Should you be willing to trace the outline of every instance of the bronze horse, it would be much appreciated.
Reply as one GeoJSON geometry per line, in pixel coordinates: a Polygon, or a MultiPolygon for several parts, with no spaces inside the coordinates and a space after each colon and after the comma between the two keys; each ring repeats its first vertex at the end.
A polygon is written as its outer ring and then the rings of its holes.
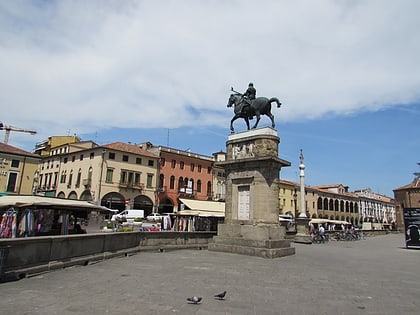
{"type": "Polygon", "coordinates": [[[234,112],[235,114],[231,121],[230,128],[231,132],[234,133],[233,123],[236,119],[240,118],[244,119],[247,125],[248,130],[250,129],[249,120],[256,116],[256,120],[255,124],[252,129],[256,128],[260,120],[260,115],[266,115],[270,118],[272,123],[272,127],[275,128],[274,116],[271,113],[271,103],[273,102],[277,103],[277,107],[280,108],[281,104],[278,99],[279,98],[274,97],[269,99],[265,97],[257,97],[255,100],[251,101],[251,105],[244,107],[246,104],[241,93],[234,93],[236,94],[231,94],[228,102],[227,107],[232,107],[234,104],[234,112]]]}

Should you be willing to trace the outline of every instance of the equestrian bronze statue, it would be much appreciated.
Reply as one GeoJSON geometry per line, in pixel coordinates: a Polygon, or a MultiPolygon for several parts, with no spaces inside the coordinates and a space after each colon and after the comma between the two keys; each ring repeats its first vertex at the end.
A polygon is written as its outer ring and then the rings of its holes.
{"type": "Polygon", "coordinates": [[[242,94],[238,92],[231,88],[234,93],[230,95],[227,107],[231,107],[234,106],[234,112],[235,114],[231,121],[230,125],[230,129],[232,133],[234,132],[233,123],[236,119],[241,118],[245,120],[248,130],[250,129],[249,120],[256,116],[256,121],[252,129],[256,128],[260,120],[260,115],[266,115],[270,118],[272,123],[272,127],[275,128],[274,116],[271,112],[271,103],[274,102],[276,103],[278,108],[282,106],[277,97],[273,97],[269,99],[265,97],[258,97],[252,100],[247,98],[242,94]]]}

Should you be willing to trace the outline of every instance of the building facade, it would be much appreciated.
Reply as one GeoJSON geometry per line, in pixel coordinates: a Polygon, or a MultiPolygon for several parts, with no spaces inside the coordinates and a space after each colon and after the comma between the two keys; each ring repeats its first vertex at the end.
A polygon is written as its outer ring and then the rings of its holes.
{"type": "MultiPolygon", "coordinates": [[[[217,201],[224,202],[226,198],[226,176],[224,168],[219,166],[215,164],[213,164],[212,174],[213,176],[213,193],[212,200],[217,201]]],[[[215,162],[222,162],[226,160],[226,152],[220,151],[212,154],[215,162]]]]}
{"type": "Polygon", "coordinates": [[[35,144],[34,153],[43,157],[49,156],[51,151],[53,151],[56,147],[71,143],[76,143],[80,142],[80,138],[75,135],[71,136],[52,136],[48,138],[48,139],[35,144]]]}
{"type": "Polygon", "coordinates": [[[374,227],[375,225],[379,224],[379,227],[389,227],[393,226],[396,222],[396,216],[395,203],[393,199],[389,197],[375,193],[369,188],[368,189],[356,190],[355,193],[359,198],[360,221],[364,224],[371,223],[370,225],[374,227]]]}
{"type": "Polygon", "coordinates": [[[0,193],[5,194],[33,194],[37,179],[37,171],[40,160],[39,156],[4,143],[0,143],[0,193]]]}
{"type": "MultiPolygon", "coordinates": [[[[378,228],[385,228],[392,225],[396,220],[396,213],[394,200],[386,196],[373,193],[370,189],[359,190],[354,192],[349,192],[348,187],[341,184],[332,184],[334,185],[312,186],[305,186],[305,204],[306,214],[308,218],[322,218],[326,219],[346,221],[358,226],[362,226],[364,222],[377,223],[378,228]]],[[[279,202],[280,206],[280,214],[288,214],[294,217],[299,215],[301,207],[301,199],[300,184],[284,180],[280,180],[279,202]]]]}
{"type": "Polygon", "coordinates": [[[331,185],[316,186],[311,187],[317,191],[317,218],[324,218],[334,220],[339,220],[346,221],[355,225],[360,225],[359,199],[357,195],[348,191],[348,187],[341,184],[335,184],[331,185]]]}
{"type": "Polygon", "coordinates": [[[159,176],[158,185],[158,197],[157,195],[158,208],[157,212],[164,213],[169,213],[181,210],[180,205],[179,198],[202,200],[212,200],[213,192],[213,180],[212,169],[214,162],[212,157],[202,155],[190,152],[163,146],[156,146],[148,142],[137,145],[159,157],[159,163],[158,172],[159,176]]]}
{"type": "Polygon", "coordinates": [[[41,194],[71,199],[77,199],[91,201],[112,209],[122,210],[128,208],[145,210],[145,215],[152,213],[157,199],[157,171],[159,157],[134,145],[118,142],[100,146],[92,142],[71,143],[56,147],[50,152],[50,156],[43,158],[39,172],[40,184],[37,191],[41,194]]]}
{"type": "Polygon", "coordinates": [[[408,184],[398,188],[394,190],[394,194],[396,209],[396,220],[397,228],[401,231],[403,231],[404,223],[403,208],[420,208],[420,173],[415,173],[416,176],[412,182],[408,184]]]}

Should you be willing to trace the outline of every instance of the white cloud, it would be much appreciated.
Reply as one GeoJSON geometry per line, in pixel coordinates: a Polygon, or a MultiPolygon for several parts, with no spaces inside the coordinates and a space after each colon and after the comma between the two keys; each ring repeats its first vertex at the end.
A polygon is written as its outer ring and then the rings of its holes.
{"type": "Polygon", "coordinates": [[[204,112],[202,125],[226,126],[233,112],[226,107],[230,86],[243,91],[249,81],[253,81],[260,96],[277,97],[285,104],[275,119],[285,121],[315,118],[330,112],[340,114],[419,101],[420,71],[419,2],[382,0],[360,1],[127,1],[80,1],[47,2],[5,1],[0,3],[0,86],[1,120],[5,123],[38,130],[42,137],[61,133],[68,128],[80,134],[109,127],[159,127],[172,128],[197,123],[197,116],[204,112]]]}

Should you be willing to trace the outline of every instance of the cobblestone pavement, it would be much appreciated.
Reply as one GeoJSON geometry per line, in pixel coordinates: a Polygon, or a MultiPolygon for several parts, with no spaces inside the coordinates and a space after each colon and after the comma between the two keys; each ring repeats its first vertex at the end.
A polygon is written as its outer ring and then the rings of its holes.
{"type": "Polygon", "coordinates": [[[183,250],[163,252],[142,252],[132,256],[112,259],[85,266],[79,266],[38,275],[18,281],[0,284],[0,308],[3,314],[158,314],[379,314],[420,314],[420,251],[404,249],[404,237],[401,233],[382,236],[370,237],[365,240],[346,242],[331,241],[326,244],[315,244],[311,245],[293,244],[296,248],[296,255],[272,260],[254,257],[201,250],[183,250]],[[193,295],[203,296],[203,301],[199,305],[188,304],[186,298],[193,295]],[[226,300],[214,300],[213,295],[227,289],[226,300]]]}

